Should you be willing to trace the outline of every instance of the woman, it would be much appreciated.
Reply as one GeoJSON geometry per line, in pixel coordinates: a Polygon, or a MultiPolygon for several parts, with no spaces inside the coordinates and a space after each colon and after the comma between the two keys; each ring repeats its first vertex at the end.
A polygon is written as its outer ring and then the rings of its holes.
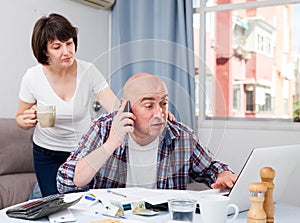
{"type": "Polygon", "coordinates": [[[104,77],[96,68],[93,64],[81,60],[75,59],[75,54],[77,50],[77,29],[67,19],[60,15],[51,13],[48,17],[44,16],[37,21],[34,27],[32,35],[32,50],[39,64],[27,70],[23,78],[20,89],[18,110],[16,116],[16,121],[19,126],[24,129],[29,129],[35,127],[33,138],[33,145],[34,165],[38,182],[43,196],[58,193],[56,186],[56,176],[59,166],[66,160],[70,153],[76,146],[78,140],[88,127],[91,120],[89,109],[91,97],[95,94],[99,102],[104,109],[108,111],[112,110],[114,103],[118,104],[118,100],[109,87],[104,77]],[[55,126],[51,128],[43,128],[37,123],[36,108],[40,105],[56,105],[56,115],[55,126]]]}

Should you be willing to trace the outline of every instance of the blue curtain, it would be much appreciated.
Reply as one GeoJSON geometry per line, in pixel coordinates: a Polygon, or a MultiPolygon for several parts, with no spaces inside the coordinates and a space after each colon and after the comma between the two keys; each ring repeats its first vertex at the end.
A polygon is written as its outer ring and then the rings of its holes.
{"type": "Polygon", "coordinates": [[[122,88],[126,80],[134,74],[141,72],[146,72],[154,74],[158,76],[164,80],[168,88],[169,94],[169,107],[171,112],[175,115],[177,120],[181,121],[194,129],[195,127],[195,92],[193,38],[193,27],[192,23],[193,9],[191,0],[117,0],[112,10],[112,39],[111,62],[111,87],[120,99],[122,92],[122,88]]]}

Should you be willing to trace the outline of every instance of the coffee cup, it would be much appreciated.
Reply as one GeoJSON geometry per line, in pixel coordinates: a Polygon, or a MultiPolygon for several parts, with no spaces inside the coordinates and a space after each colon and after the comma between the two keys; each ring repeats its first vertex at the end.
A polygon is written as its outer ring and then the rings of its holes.
{"type": "Polygon", "coordinates": [[[193,223],[194,217],[197,201],[192,199],[180,198],[176,199],[172,199],[168,201],[168,205],[170,216],[170,221],[168,222],[176,222],[181,223],[179,222],[193,223]]]}
{"type": "Polygon", "coordinates": [[[239,213],[239,209],[237,205],[230,203],[229,204],[230,200],[228,197],[221,195],[214,194],[211,194],[207,195],[201,195],[199,198],[200,211],[202,220],[202,222],[209,223],[226,223],[228,212],[230,208],[234,208],[234,215],[229,217],[229,222],[231,223],[235,220],[239,213]]]}
{"type": "Polygon", "coordinates": [[[37,107],[37,118],[39,123],[42,128],[45,128],[54,127],[55,123],[56,113],[56,107],[53,105],[40,105],[38,106],[37,107]]]}

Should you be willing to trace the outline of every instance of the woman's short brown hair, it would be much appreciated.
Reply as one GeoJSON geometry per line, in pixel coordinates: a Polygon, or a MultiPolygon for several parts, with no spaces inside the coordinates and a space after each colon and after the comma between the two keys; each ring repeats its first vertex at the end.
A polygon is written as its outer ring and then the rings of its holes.
{"type": "Polygon", "coordinates": [[[44,16],[39,19],[36,23],[33,30],[31,42],[33,53],[36,58],[38,62],[44,65],[49,65],[49,59],[46,54],[47,50],[47,43],[53,41],[57,38],[60,42],[65,42],[72,37],[75,45],[75,53],[77,50],[77,46],[78,40],[77,36],[78,32],[77,28],[72,26],[72,24],[64,17],[58,14],[52,13],[48,17],[44,16]]]}

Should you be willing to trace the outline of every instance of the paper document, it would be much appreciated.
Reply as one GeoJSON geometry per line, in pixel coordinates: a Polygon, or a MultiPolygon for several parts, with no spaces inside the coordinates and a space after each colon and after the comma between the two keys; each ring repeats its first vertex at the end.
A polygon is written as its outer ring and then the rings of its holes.
{"type": "Polygon", "coordinates": [[[54,223],[71,222],[75,222],[76,220],[73,214],[67,209],[64,210],[53,214],[50,214],[48,217],[50,223],[54,223]]]}
{"type": "Polygon", "coordinates": [[[195,198],[195,194],[196,192],[184,190],[173,190],[153,189],[149,189],[143,188],[134,187],[130,188],[123,188],[109,189],[121,195],[118,195],[113,193],[109,193],[106,189],[98,189],[90,190],[90,192],[96,195],[98,199],[100,199],[104,204],[109,205],[111,200],[119,202],[123,204],[128,204],[139,201],[144,201],[150,204],[154,205],[164,203],[166,203],[169,199],[181,197],[188,198],[195,198]],[[126,196],[120,196],[124,194],[126,196]]]}

